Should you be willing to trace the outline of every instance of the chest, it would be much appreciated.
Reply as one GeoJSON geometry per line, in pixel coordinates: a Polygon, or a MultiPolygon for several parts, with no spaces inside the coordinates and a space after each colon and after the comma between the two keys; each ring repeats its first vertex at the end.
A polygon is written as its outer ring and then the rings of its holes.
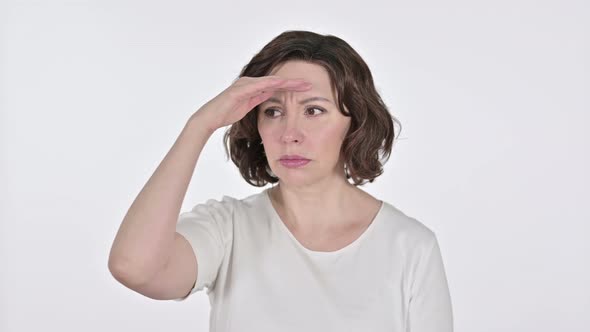
{"type": "Polygon", "coordinates": [[[280,210],[281,222],[289,233],[295,238],[300,245],[311,251],[328,252],[338,251],[352,244],[356,241],[368,230],[375,218],[378,212],[380,206],[376,203],[364,208],[362,212],[352,216],[350,221],[342,222],[342,226],[334,227],[325,231],[308,231],[296,229],[286,216],[280,210]]]}
{"type": "MultiPolygon", "coordinates": [[[[383,262],[400,262],[395,259],[384,259],[383,252],[375,251],[373,246],[358,248],[341,256],[316,258],[302,255],[299,251],[283,242],[275,246],[271,244],[265,250],[257,251],[255,260],[248,260],[248,264],[234,266],[231,270],[231,287],[226,287],[219,296],[223,304],[213,309],[218,311],[215,316],[224,322],[232,322],[232,326],[241,330],[272,331],[405,331],[406,310],[403,279],[395,267],[383,262]]],[[[312,249],[333,249],[324,246],[312,249]]]]}
{"type": "Polygon", "coordinates": [[[363,223],[339,230],[334,230],[320,233],[306,232],[300,232],[287,226],[288,229],[296,240],[304,247],[309,250],[313,251],[328,252],[337,251],[350,245],[356,241],[367,229],[370,223],[363,223]]]}

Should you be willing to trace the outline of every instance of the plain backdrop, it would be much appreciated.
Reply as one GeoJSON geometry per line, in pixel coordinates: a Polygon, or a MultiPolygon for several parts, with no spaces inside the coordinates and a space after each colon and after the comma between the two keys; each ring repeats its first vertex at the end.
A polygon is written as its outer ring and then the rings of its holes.
{"type": "MultiPolygon", "coordinates": [[[[423,222],[438,235],[451,292],[456,331],[588,331],[590,327],[590,212],[589,55],[590,7],[587,1],[428,1],[300,1],[292,2],[258,1],[230,2],[166,1],[3,1],[0,6],[1,37],[0,70],[0,331],[207,331],[209,303],[204,291],[183,302],[152,300],[117,283],[107,268],[109,250],[126,211],[174,142],[190,115],[232,83],[241,69],[266,43],[285,30],[306,30],[338,36],[355,48],[371,68],[377,89],[393,115],[402,122],[402,130],[381,178],[361,188],[423,222]]],[[[265,189],[248,185],[222,149],[223,127],[213,134],[202,152],[184,202],[182,212],[210,198],[220,199],[224,195],[242,198],[265,189]]]]}

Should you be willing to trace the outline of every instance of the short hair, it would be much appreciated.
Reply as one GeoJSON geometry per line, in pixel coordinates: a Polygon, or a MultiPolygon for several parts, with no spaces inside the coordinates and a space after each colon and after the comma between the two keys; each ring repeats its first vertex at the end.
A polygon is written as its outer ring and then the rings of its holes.
{"type": "MultiPolygon", "coordinates": [[[[337,103],[339,110],[343,115],[351,117],[351,124],[343,142],[340,153],[344,161],[346,180],[351,179],[356,186],[371,182],[383,173],[383,164],[389,159],[394,139],[394,121],[402,125],[390,112],[374,86],[372,75],[367,65],[357,52],[345,41],[333,35],[323,35],[309,31],[295,30],[287,30],[270,41],[243,68],[238,77],[256,77],[267,76],[278,65],[291,60],[305,61],[323,66],[329,74],[332,90],[337,92],[337,103]]],[[[259,104],[233,125],[225,132],[223,139],[226,156],[230,155],[233,162],[238,168],[243,178],[253,186],[261,187],[269,183],[275,183],[279,181],[270,168],[258,130],[258,121],[259,104]]]]}

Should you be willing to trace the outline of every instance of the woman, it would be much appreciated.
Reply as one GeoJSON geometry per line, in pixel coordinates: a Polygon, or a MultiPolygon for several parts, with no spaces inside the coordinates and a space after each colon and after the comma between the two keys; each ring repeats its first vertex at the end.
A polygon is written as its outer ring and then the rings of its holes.
{"type": "Polygon", "coordinates": [[[174,146],[134,202],[124,220],[111,250],[109,267],[117,280],[148,297],[181,301],[206,287],[211,304],[210,331],[453,331],[451,300],[440,250],[435,233],[420,222],[406,215],[389,203],[379,200],[357,187],[383,174],[381,155],[389,157],[394,137],[394,120],[375,89],[369,68],[353,48],[337,37],[305,31],[286,31],[270,41],[243,69],[237,81],[193,114],[174,146]],[[217,129],[231,124],[224,137],[225,146],[245,180],[255,186],[276,185],[242,199],[224,195],[221,201],[210,199],[179,215],[179,210],[198,157],[209,136],[217,129]]]}

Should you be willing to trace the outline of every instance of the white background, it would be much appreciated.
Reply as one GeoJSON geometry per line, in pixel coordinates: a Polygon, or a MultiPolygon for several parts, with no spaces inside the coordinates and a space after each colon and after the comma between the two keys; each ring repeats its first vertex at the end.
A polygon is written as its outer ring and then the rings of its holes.
{"type": "MultiPolygon", "coordinates": [[[[379,93],[403,127],[381,178],[361,188],[423,222],[437,234],[446,267],[453,304],[456,331],[588,331],[590,327],[590,212],[589,55],[590,7],[587,1],[452,1],[297,1],[193,2],[167,1],[3,1],[0,8],[1,35],[0,80],[0,331],[207,331],[209,304],[204,291],[183,302],[152,300],[117,283],[107,268],[109,249],[127,209],[168,151],[191,114],[233,82],[240,70],[267,42],[285,30],[306,30],[339,36],[357,50],[370,67],[379,93]]],[[[221,199],[223,194],[241,198],[264,189],[250,186],[241,178],[235,165],[226,159],[222,143],[223,128],[214,133],[201,155],[182,208],[183,212],[208,198],[221,199]]]]}

